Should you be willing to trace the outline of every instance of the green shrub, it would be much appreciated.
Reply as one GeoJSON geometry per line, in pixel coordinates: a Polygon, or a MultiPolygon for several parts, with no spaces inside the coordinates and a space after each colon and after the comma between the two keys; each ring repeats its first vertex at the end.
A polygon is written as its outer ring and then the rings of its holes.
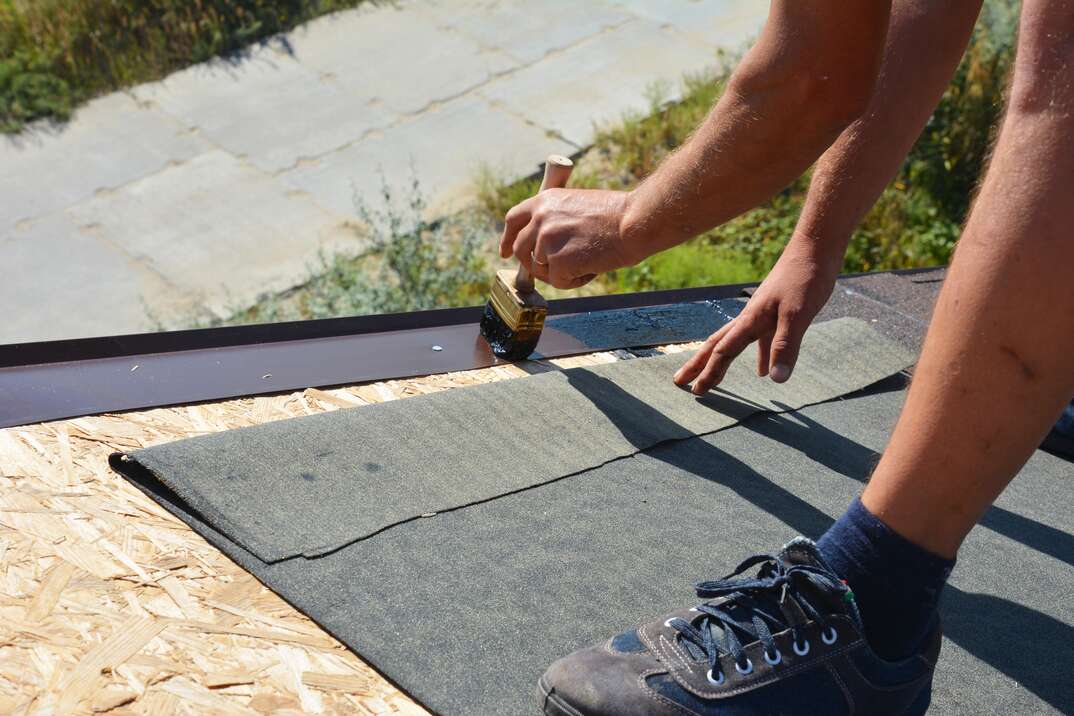
{"type": "MultiPolygon", "coordinates": [[[[491,242],[489,233],[461,216],[434,223],[426,222],[424,202],[418,184],[415,180],[409,206],[409,216],[403,216],[390,209],[374,214],[363,210],[367,226],[372,227],[372,245],[367,256],[375,259],[378,265],[376,273],[352,284],[349,291],[342,294],[333,286],[327,291],[318,291],[318,298],[324,305],[323,315],[337,315],[341,313],[386,313],[473,304],[483,301],[488,290],[490,278],[484,255],[491,242]]],[[[391,194],[384,191],[385,205],[391,206],[391,194]]]]}
{"type": "Polygon", "coordinates": [[[63,120],[69,116],[72,108],[71,90],[67,82],[51,73],[49,63],[40,53],[31,51],[21,51],[0,61],[0,132],[15,132],[26,122],[45,115],[63,120]]]}
{"type": "Polygon", "coordinates": [[[66,119],[74,105],[96,95],[122,87],[159,78],[175,70],[217,56],[236,52],[254,41],[291,28],[315,16],[360,4],[359,0],[103,0],[0,0],[0,59],[0,95],[0,129],[11,132],[20,128],[24,123],[39,118],[66,119]]]}

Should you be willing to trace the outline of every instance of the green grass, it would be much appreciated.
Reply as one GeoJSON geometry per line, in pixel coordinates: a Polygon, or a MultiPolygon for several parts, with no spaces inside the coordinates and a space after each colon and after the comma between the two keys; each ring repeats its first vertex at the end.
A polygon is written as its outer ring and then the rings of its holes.
{"type": "Polygon", "coordinates": [[[753,282],[757,272],[749,259],[708,242],[695,239],[669,251],[655,255],[635,266],[613,272],[602,278],[602,282],[609,293],[631,292],[753,282]]]}
{"type": "Polygon", "coordinates": [[[14,132],[36,119],[65,120],[79,103],[102,93],[162,77],[177,69],[218,56],[233,53],[260,39],[290,29],[318,15],[358,5],[364,0],[0,0],[0,131],[14,132]]]}

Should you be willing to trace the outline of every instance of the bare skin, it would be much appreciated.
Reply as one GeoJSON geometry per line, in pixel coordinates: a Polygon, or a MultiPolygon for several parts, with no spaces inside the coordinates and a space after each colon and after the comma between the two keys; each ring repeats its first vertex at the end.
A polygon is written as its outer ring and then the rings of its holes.
{"type": "Polygon", "coordinates": [[[1074,392],[1074,328],[1068,308],[1074,304],[1074,282],[1069,279],[1074,262],[1074,207],[1069,194],[1074,174],[1074,4],[1066,0],[1025,0],[1010,102],[992,162],[941,293],[907,401],[893,436],[862,498],[865,506],[903,536],[941,556],[953,557],[967,533],[1027,460],[1074,392]]]}

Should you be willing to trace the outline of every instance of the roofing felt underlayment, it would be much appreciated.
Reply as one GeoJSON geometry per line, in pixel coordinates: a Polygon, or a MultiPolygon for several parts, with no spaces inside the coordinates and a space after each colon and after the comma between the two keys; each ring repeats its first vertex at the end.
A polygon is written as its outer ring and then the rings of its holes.
{"type": "Polygon", "coordinates": [[[300,556],[313,558],[411,519],[476,503],[580,472],[664,442],[723,429],[756,412],[787,410],[833,398],[866,386],[910,365],[912,353],[879,335],[857,319],[842,319],[822,324],[809,334],[793,383],[783,386],[755,377],[750,359],[733,363],[723,387],[700,398],[672,386],[671,376],[684,361],[683,356],[668,356],[565,371],[396,402],[200,437],[138,451],[132,457],[206,520],[259,559],[269,563],[300,556]]]}
{"type": "MultiPolygon", "coordinates": [[[[267,566],[197,519],[165,492],[155,492],[157,499],[434,710],[446,713],[532,714],[532,686],[543,667],[557,657],[694,601],[690,584],[726,573],[746,555],[773,550],[794,534],[820,535],[858,491],[882,448],[902,402],[902,390],[889,388],[780,415],[759,414],[730,429],[657,447],[579,475],[467,508],[404,524],[315,561],[298,559],[267,566]]],[[[1027,714],[1072,713],[1074,701],[1069,665],[1074,662],[1073,541],[1068,520],[1074,508],[1070,464],[1039,451],[966,542],[942,605],[946,637],[934,687],[933,714],[1027,714]]]]}
{"type": "MultiPolygon", "coordinates": [[[[628,360],[654,351],[621,351],[426,377],[69,420],[0,431],[0,616],[0,713],[46,712],[58,699],[100,711],[129,702],[115,711],[173,713],[182,706],[190,713],[270,713],[281,709],[314,713],[422,713],[366,665],[124,479],[105,468],[108,453],[277,420],[518,378],[531,373],[628,360]]],[[[945,610],[948,634],[932,713],[1074,713],[1074,685],[1062,669],[1074,661],[1069,605],[1072,538],[1070,466],[1038,453],[971,536],[954,575],[945,610]]],[[[732,516],[723,509],[677,524],[692,545],[704,544],[694,555],[667,550],[670,571],[646,587],[643,572],[630,583],[650,591],[642,619],[692,599],[688,583],[672,574],[680,554],[695,561],[706,577],[721,574],[747,554],[777,546],[788,534],[806,529],[771,483],[795,489],[790,468],[816,474],[796,496],[834,518],[858,486],[846,477],[866,475],[888,433],[879,407],[854,397],[772,418],[757,416],[710,438],[746,435],[735,454],[756,471],[737,481],[731,467],[718,475],[733,493],[722,503],[741,510],[734,488],[764,511],[744,538],[705,529],[732,516]],[[772,440],[788,447],[766,446],[767,459],[749,454],[772,440]],[[765,429],[774,420],[786,430],[765,429]]],[[[855,316],[913,349],[917,349],[942,272],[910,277],[883,275],[841,280],[822,317],[855,316]]],[[[534,520],[544,531],[562,509],[553,491],[579,476],[464,509],[394,527],[383,534],[409,539],[451,519],[488,520],[492,506],[536,507],[534,520]],[[514,503],[531,494],[534,502],[514,503]]],[[[407,584],[417,595],[395,595],[397,607],[425,619],[446,606],[445,626],[456,623],[459,606],[457,575],[428,570],[429,584],[407,584]]],[[[602,586],[579,571],[568,591],[617,601],[616,584],[602,586]]],[[[352,589],[373,584],[378,570],[407,572],[405,565],[367,565],[354,575],[352,589]]],[[[556,594],[538,582],[518,587],[555,600],[556,594]]],[[[599,618],[578,641],[604,637],[599,618]]],[[[627,469],[660,449],[610,464],[627,469]]],[[[444,542],[444,568],[452,568],[454,543],[444,542]]],[[[529,535],[507,536],[504,554],[529,535]]],[[[364,595],[376,609],[381,591],[364,595]]],[[[368,559],[384,559],[387,544],[368,559]]],[[[889,393],[894,410],[902,397],[889,393]]],[[[443,632],[425,648],[444,642],[443,632]]]]}
{"type": "MultiPolygon", "coordinates": [[[[902,400],[898,389],[815,408],[832,426],[827,428],[810,409],[774,414],[849,393],[898,372],[912,359],[906,350],[854,320],[819,324],[811,331],[795,381],[781,388],[752,377],[747,355],[719,392],[701,401],[666,386],[681,357],[646,359],[450,392],[466,418],[439,428],[445,408],[426,397],[395,404],[392,411],[363,408],[151,448],[113,463],[181,518],[432,709],[447,713],[527,713],[534,680],[553,658],[691,600],[689,584],[723,573],[749,553],[774,549],[797,532],[817,537],[861,486],[902,400]],[[503,404],[538,415],[524,442],[547,447],[522,454],[534,471],[516,470],[517,424],[496,411],[503,404]],[[444,451],[420,436],[430,433],[455,445],[444,451]],[[565,461],[565,453],[583,455],[591,470],[565,461]],[[565,452],[555,448],[566,432],[576,434],[565,452]],[[566,414],[555,414],[552,404],[572,406],[566,414]]],[[[954,601],[983,608],[955,611],[955,644],[993,649],[985,635],[998,609],[1041,616],[1022,625],[1036,638],[1048,635],[1074,614],[1017,609],[1016,575],[1027,566],[991,558],[984,569],[972,567],[972,593],[955,582],[954,601]],[[991,594],[979,594],[982,574],[991,594]]],[[[975,708],[1006,701],[1014,708],[1066,707],[1062,678],[1042,664],[1030,689],[994,693],[994,667],[954,657],[952,672],[981,688],[975,708]]],[[[1028,518],[1022,506],[992,512],[980,534],[987,549],[1010,551],[1011,536],[1030,524],[1039,536],[1053,531],[1057,513],[1028,518]]],[[[1027,564],[1039,578],[1062,574],[1061,541],[1039,540],[1053,547],[1027,564]]],[[[1045,457],[1038,480],[1053,480],[1069,466],[1045,457]]],[[[938,702],[962,682],[939,685],[938,702]]],[[[1053,587],[1038,578],[1036,598],[1053,587]]],[[[1005,667],[994,653],[976,656],[1005,667]]]]}

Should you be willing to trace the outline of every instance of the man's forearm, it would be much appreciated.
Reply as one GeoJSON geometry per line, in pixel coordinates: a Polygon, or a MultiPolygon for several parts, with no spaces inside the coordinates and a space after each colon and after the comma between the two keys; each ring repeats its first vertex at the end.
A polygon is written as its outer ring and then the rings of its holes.
{"type": "Polygon", "coordinates": [[[880,77],[872,100],[866,112],[847,129],[818,162],[793,240],[839,267],[853,231],[898,171],[907,154],[942,96],[964,52],[981,7],[981,0],[895,0],[880,77]]]}
{"type": "Polygon", "coordinates": [[[681,242],[738,215],[774,195],[812,165],[868,103],[878,75],[891,3],[878,0],[864,3],[775,1],[762,35],[737,68],[723,96],[697,132],[631,195],[630,205],[623,220],[623,234],[639,254],[648,255],[681,242]]]}

